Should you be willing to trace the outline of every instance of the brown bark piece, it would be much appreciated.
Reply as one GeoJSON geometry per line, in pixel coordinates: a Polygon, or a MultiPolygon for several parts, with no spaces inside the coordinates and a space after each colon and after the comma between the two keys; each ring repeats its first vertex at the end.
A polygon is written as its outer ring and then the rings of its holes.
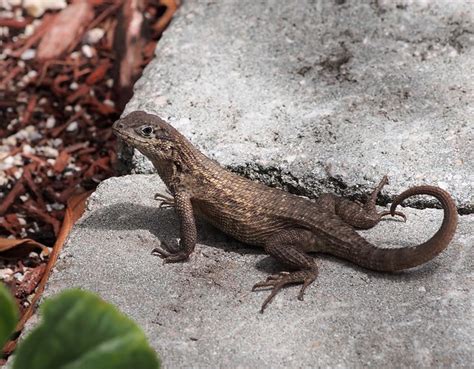
{"type": "Polygon", "coordinates": [[[43,275],[46,268],[46,264],[40,264],[40,265],[26,272],[23,280],[16,290],[15,295],[18,298],[22,298],[29,295],[33,293],[41,279],[43,275]]]}
{"type": "Polygon", "coordinates": [[[141,71],[141,65],[143,61],[142,51],[146,43],[143,33],[145,19],[144,15],[145,4],[144,0],[125,0],[119,14],[114,41],[114,49],[117,56],[114,68],[114,88],[116,95],[116,104],[119,110],[122,110],[133,94],[133,85],[141,71]]]}
{"type": "Polygon", "coordinates": [[[48,32],[41,40],[37,50],[37,58],[42,61],[56,58],[69,49],[76,41],[81,39],[85,31],[87,26],[92,20],[94,16],[94,12],[92,6],[86,1],[80,1],[72,4],[57,14],[48,32]]]}
{"type": "Polygon", "coordinates": [[[17,197],[21,195],[25,192],[25,188],[21,180],[20,180],[16,182],[16,183],[8,194],[4,199],[1,205],[0,206],[0,216],[4,214],[13,203],[16,199],[17,197]]]}
{"type": "Polygon", "coordinates": [[[69,163],[70,155],[66,150],[62,150],[56,159],[55,163],[53,167],[53,168],[56,173],[60,173],[64,171],[64,170],[68,164],[69,163]]]}
{"type": "Polygon", "coordinates": [[[110,66],[110,62],[106,61],[101,64],[87,77],[86,82],[87,85],[94,85],[103,80],[110,66]]]}
{"type": "Polygon", "coordinates": [[[54,18],[51,14],[46,14],[43,18],[41,23],[32,35],[24,42],[21,40],[17,42],[22,44],[22,46],[18,48],[14,47],[15,51],[11,53],[11,57],[20,57],[23,53],[25,51],[30,48],[38,42],[49,29],[52,24],[54,18]]]}

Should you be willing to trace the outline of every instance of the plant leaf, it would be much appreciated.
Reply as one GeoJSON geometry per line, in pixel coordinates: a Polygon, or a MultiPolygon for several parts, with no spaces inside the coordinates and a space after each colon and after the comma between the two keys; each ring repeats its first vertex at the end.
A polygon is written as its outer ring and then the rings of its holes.
{"type": "Polygon", "coordinates": [[[3,283],[0,283],[0,352],[6,341],[10,338],[10,337],[14,330],[18,320],[18,310],[13,298],[9,291],[3,283]]]}
{"type": "Polygon", "coordinates": [[[13,369],[44,369],[48,368],[67,369],[88,369],[92,368],[109,369],[126,369],[130,368],[151,369],[159,369],[159,361],[156,354],[148,344],[145,335],[135,323],[112,306],[90,292],[78,290],[68,290],[55,297],[48,300],[42,306],[42,322],[20,345],[16,353],[13,369]]]}

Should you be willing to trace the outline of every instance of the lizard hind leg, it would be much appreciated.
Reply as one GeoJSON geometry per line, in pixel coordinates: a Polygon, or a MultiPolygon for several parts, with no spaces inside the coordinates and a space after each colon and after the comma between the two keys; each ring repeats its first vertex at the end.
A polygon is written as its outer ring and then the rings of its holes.
{"type": "Polygon", "coordinates": [[[306,288],[317,278],[318,273],[318,269],[314,259],[305,253],[304,249],[310,245],[313,234],[306,230],[287,230],[278,233],[270,238],[265,245],[265,251],[272,256],[289,266],[297,271],[288,272],[286,271],[270,276],[264,281],[257,283],[253,286],[252,291],[260,288],[269,287],[273,288],[270,295],[266,298],[262,305],[260,312],[263,313],[266,307],[283,287],[292,284],[303,284],[297,298],[302,301],[306,288]]]}
{"type": "Polygon", "coordinates": [[[388,177],[385,175],[369,196],[369,198],[366,203],[362,204],[342,198],[337,198],[335,207],[336,213],[339,216],[348,224],[358,229],[369,229],[375,226],[380,221],[382,217],[389,215],[402,217],[405,222],[407,217],[401,212],[395,211],[393,215],[388,211],[378,212],[376,208],[376,200],[378,195],[386,184],[388,184],[388,177]]]}

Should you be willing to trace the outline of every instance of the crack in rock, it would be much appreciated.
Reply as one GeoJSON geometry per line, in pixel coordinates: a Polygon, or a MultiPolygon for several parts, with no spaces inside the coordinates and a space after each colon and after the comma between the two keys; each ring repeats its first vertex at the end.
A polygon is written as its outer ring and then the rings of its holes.
{"type": "MultiPolygon", "coordinates": [[[[311,198],[316,198],[326,192],[331,192],[349,199],[364,202],[372,190],[372,188],[364,185],[348,185],[342,178],[337,176],[333,177],[321,178],[310,184],[304,182],[289,172],[273,166],[269,167],[264,167],[254,163],[248,163],[245,165],[228,167],[229,170],[253,180],[257,180],[269,186],[279,188],[296,195],[311,198]]],[[[419,209],[432,208],[441,209],[439,202],[434,198],[423,196],[415,196],[404,201],[403,206],[419,209]]],[[[395,195],[387,195],[382,193],[378,195],[377,204],[381,206],[385,206],[393,201],[395,195]]],[[[461,215],[466,215],[474,213],[474,206],[468,206],[466,207],[458,207],[458,213],[461,215]]]]}

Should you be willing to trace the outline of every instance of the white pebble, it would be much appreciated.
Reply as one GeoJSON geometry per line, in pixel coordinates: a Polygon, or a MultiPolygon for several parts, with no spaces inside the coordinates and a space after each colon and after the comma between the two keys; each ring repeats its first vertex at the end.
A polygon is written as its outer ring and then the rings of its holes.
{"type": "Polygon", "coordinates": [[[4,268],[6,269],[0,269],[0,280],[4,280],[11,277],[13,273],[13,270],[9,268],[4,268]]]}
{"type": "Polygon", "coordinates": [[[34,70],[30,70],[27,74],[27,76],[31,79],[35,78],[38,74],[38,72],[34,70]]]}
{"type": "Polygon", "coordinates": [[[31,36],[34,32],[35,28],[32,24],[28,24],[25,28],[24,32],[24,36],[27,37],[31,36]]]}
{"type": "Polygon", "coordinates": [[[105,32],[103,29],[99,28],[93,28],[85,34],[84,38],[84,42],[90,44],[94,44],[96,43],[104,36],[105,32]]]}
{"type": "Polygon", "coordinates": [[[38,253],[37,253],[33,251],[29,253],[28,257],[31,258],[37,258],[39,257],[38,253]]]}
{"type": "Polygon", "coordinates": [[[46,157],[51,158],[55,158],[57,157],[59,153],[57,149],[47,146],[40,146],[42,147],[37,147],[37,152],[41,154],[46,157]]]}
{"type": "Polygon", "coordinates": [[[67,4],[65,0],[23,0],[23,7],[27,12],[30,15],[37,18],[44,14],[45,10],[51,9],[56,10],[66,8],[67,4]]]}
{"type": "Polygon", "coordinates": [[[92,57],[94,54],[93,50],[90,46],[86,44],[87,45],[83,45],[81,49],[82,52],[86,58],[92,58],[92,57]]]}
{"type": "Polygon", "coordinates": [[[9,181],[7,177],[5,175],[3,171],[0,171],[0,186],[5,186],[9,181]]]}
{"type": "Polygon", "coordinates": [[[7,27],[0,27],[0,36],[3,37],[8,37],[9,35],[9,28],[7,27]]]}
{"type": "Polygon", "coordinates": [[[51,129],[54,127],[55,127],[56,121],[54,116],[49,116],[47,119],[46,124],[46,128],[51,129]]]}
{"type": "Polygon", "coordinates": [[[23,60],[30,60],[35,58],[36,54],[36,50],[34,49],[27,49],[21,54],[20,58],[23,60]]]}
{"type": "Polygon", "coordinates": [[[21,168],[17,168],[19,169],[15,171],[13,175],[17,180],[21,178],[23,174],[23,169],[21,168]]]}
{"type": "Polygon", "coordinates": [[[70,123],[66,129],[67,132],[73,132],[77,130],[78,128],[78,123],[75,121],[74,121],[70,123]]]}
{"type": "Polygon", "coordinates": [[[34,154],[35,152],[35,151],[30,145],[26,144],[25,144],[22,149],[22,152],[25,154],[34,154]]]}
{"type": "Polygon", "coordinates": [[[20,282],[22,282],[24,278],[24,275],[18,272],[13,275],[15,279],[16,279],[20,282]]]}
{"type": "Polygon", "coordinates": [[[57,210],[61,210],[65,208],[64,204],[58,203],[52,203],[51,205],[52,209],[57,210]]]}
{"type": "Polygon", "coordinates": [[[52,145],[55,147],[60,147],[63,143],[62,139],[61,138],[57,138],[53,140],[52,141],[52,145]]]}

